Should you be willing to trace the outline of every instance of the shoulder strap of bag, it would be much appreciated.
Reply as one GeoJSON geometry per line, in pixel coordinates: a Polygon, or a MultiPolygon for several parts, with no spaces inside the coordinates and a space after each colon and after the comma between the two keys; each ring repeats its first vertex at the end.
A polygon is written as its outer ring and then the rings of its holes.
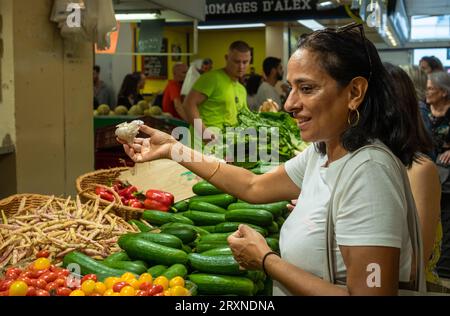
{"type": "Polygon", "coordinates": [[[422,241],[420,233],[420,225],[414,200],[412,194],[406,170],[395,155],[385,148],[379,145],[372,144],[363,147],[353,152],[349,158],[340,169],[337,176],[336,181],[331,193],[326,224],[326,251],[323,269],[323,278],[331,283],[335,284],[335,263],[334,250],[335,223],[337,216],[337,211],[333,207],[333,203],[338,183],[342,176],[345,167],[352,162],[352,158],[362,151],[369,148],[377,149],[386,153],[394,160],[401,173],[405,194],[407,209],[407,220],[408,228],[415,260],[416,273],[415,286],[415,291],[422,293],[426,293],[426,285],[423,262],[423,250],[422,241]]]}

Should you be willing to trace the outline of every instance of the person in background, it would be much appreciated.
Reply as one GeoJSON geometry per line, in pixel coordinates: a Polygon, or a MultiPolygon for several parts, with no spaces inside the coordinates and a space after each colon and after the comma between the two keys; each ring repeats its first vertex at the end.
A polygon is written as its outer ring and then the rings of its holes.
{"type": "Polygon", "coordinates": [[[185,79],[188,69],[187,65],[183,63],[178,63],[173,66],[172,72],[173,74],[173,80],[169,80],[169,81],[164,91],[163,97],[162,106],[163,111],[169,113],[174,117],[180,119],[187,120],[186,115],[184,110],[182,106],[181,93],[183,82],[185,79]]]}
{"type": "Polygon", "coordinates": [[[213,64],[212,60],[209,57],[204,59],[198,59],[193,61],[190,66],[187,72],[186,77],[183,83],[181,91],[182,100],[187,96],[195,83],[201,75],[211,70],[212,70],[213,64]]]}
{"type": "Polygon", "coordinates": [[[409,119],[417,122],[416,128],[412,130],[408,140],[410,142],[414,142],[418,144],[419,158],[407,169],[408,175],[420,222],[423,244],[425,270],[429,289],[430,290],[439,283],[439,278],[435,270],[438,261],[440,257],[440,251],[443,234],[440,219],[440,212],[441,189],[438,169],[432,160],[426,154],[432,151],[432,140],[424,125],[418,110],[418,99],[416,95],[417,89],[408,75],[402,68],[393,65],[389,63],[383,63],[392,80],[397,97],[403,107],[405,115],[410,117],[409,119]]]}
{"type": "Polygon", "coordinates": [[[436,162],[448,167],[450,163],[450,75],[445,72],[435,72],[428,75],[426,98],[426,102],[430,105],[428,115],[431,122],[432,134],[432,138],[434,143],[436,162]]]}
{"type": "Polygon", "coordinates": [[[257,97],[256,96],[258,89],[262,83],[263,79],[261,75],[253,74],[255,75],[250,75],[246,82],[247,98],[247,104],[249,109],[254,112],[258,111],[260,105],[257,101],[257,97]]]}
{"type": "Polygon", "coordinates": [[[145,86],[145,75],[139,72],[134,73],[126,75],[122,83],[121,88],[119,92],[117,105],[121,105],[125,106],[129,109],[140,101],[144,99],[140,92],[145,86]]]}
{"type": "Polygon", "coordinates": [[[250,48],[248,44],[242,41],[236,41],[231,44],[225,57],[226,64],[225,68],[214,70],[204,74],[197,80],[184,102],[183,108],[186,109],[187,118],[189,123],[194,127],[194,120],[201,118],[202,122],[194,132],[195,137],[200,137],[205,141],[215,139],[214,133],[204,130],[208,127],[212,127],[223,128],[224,124],[229,125],[233,125],[237,124],[237,115],[240,109],[247,105],[247,95],[245,87],[239,83],[239,79],[245,75],[250,62],[251,57],[250,48]]]}
{"type": "Polygon", "coordinates": [[[420,68],[427,74],[438,71],[444,71],[444,68],[442,63],[437,57],[433,56],[425,56],[420,59],[419,64],[420,68]]]}
{"type": "Polygon", "coordinates": [[[98,105],[105,104],[109,105],[112,109],[115,105],[114,94],[111,88],[103,82],[100,78],[100,73],[101,69],[100,66],[96,65],[93,69],[93,73],[94,95],[94,108],[98,108],[98,105]]]}
{"type": "Polygon", "coordinates": [[[278,108],[282,108],[282,103],[280,95],[275,88],[276,83],[283,79],[283,67],[281,63],[281,59],[273,57],[267,57],[263,63],[263,69],[265,77],[265,81],[261,84],[258,90],[256,97],[256,101],[260,107],[266,100],[270,99],[275,102],[278,106],[278,108]]]}

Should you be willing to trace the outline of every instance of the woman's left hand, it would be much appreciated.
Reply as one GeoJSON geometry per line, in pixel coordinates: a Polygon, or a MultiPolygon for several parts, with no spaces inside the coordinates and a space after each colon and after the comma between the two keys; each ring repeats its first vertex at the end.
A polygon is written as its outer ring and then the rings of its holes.
{"type": "Polygon", "coordinates": [[[246,225],[240,225],[237,231],[228,237],[228,242],[234,257],[241,267],[250,270],[262,270],[262,261],[265,254],[272,251],[263,236],[255,230],[246,225]]]}
{"type": "Polygon", "coordinates": [[[439,156],[439,158],[440,162],[446,165],[450,163],[450,150],[448,150],[446,151],[439,156]]]}

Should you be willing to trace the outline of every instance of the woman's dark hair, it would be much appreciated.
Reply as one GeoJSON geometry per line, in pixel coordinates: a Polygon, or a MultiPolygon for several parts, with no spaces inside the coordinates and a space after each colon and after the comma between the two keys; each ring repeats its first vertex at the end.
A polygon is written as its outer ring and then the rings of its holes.
{"type": "MultiPolygon", "coordinates": [[[[394,86],[390,77],[383,65],[376,49],[373,44],[362,35],[362,31],[356,26],[345,30],[322,30],[316,31],[300,39],[297,49],[306,49],[317,54],[319,64],[337,83],[340,88],[347,86],[355,77],[365,77],[369,83],[365,98],[358,108],[360,115],[359,121],[355,126],[351,126],[341,134],[342,145],[347,151],[352,152],[378,139],[384,143],[406,166],[410,166],[417,157],[418,148],[417,144],[408,141],[416,126],[417,122],[404,115],[404,110],[396,95],[394,86]]],[[[322,154],[326,154],[326,143],[318,143],[315,148],[322,154]]]]}
{"type": "Polygon", "coordinates": [[[138,85],[141,79],[141,73],[139,72],[135,72],[135,73],[126,75],[122,83],[119,93],[119,98],[122,97],[128,98],[131,94],[135,99],[139,93],[138,89],[138,85]]]}
{"type": "Polygon", "coordinates": [[[396,97],[403,110],[403,115],[406,116],[408,121],[412,122],[416,122],[416,128],[412,130],[407,140],[412,146],[416,146],[421,153],[428,154],[433,151],[432,139],[426,129],[422,118],[419,111],[419,103],[414,84],[409,76],[401,67],[388,63],[383,63],[386,69],[391,78],[394,85],[394,89],[396,93],[396,97]]]}
{"type": "Polygon", "coordinates": [[[425,56],[420,59],[420,63],[421,61],[425,61],[430,67],[432,72],[437,71],[444,71],[444,68],[442,63],[437,57],[433,56],[425,56]]]}
{"type": "Polygon", "coordinates": [[[251,96],[256,94],[260,85],[261,85],[262,81],[262,76],[256,74],[254,75],[250,75],[246,82],[246,88],[248,95],[250,95],[251,96]]]}

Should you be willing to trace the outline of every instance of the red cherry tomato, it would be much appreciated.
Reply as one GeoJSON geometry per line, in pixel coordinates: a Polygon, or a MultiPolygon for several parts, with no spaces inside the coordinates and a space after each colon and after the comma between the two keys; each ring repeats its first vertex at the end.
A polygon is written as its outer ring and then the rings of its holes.
{"type": "Polygon", "coordinates": [[[163,286],[159,285],[155,285],[149,290],[148,291],[148,296],[154,296],[159,293],[162,293],[164,290],[163,286]]]}
{"type": "Polygon", "coordinates": [[[161,293],[158,293],[152,296],[164,296],[164,293],[160,292],[161,293]]]}
{"type": "Polygon", "coordinates": [[[33,276],[33,272],[29,271],[25,271],[21,273],[19,277],[32,278],[33,276]]]}
{"type": "Polygon", "coordinates": [[[57,278],[57,274],[53,272],[47,272],[45,273],[38,278],[41,279],[47,282],[48,283],[55,281],[57,278]]]}
{"type": "Polygon", "coordinates": [[[145,291],[147,291],[151,289],[152,287],[152,283],[148,282],[144,282],[140,285],[139,289],[145,291]]]}
{"type": "Polygon", "coordinates": [[[45,290],[41,289],[37,289],[36,292],[36,296],[50,296],[49,292],[45,290]]]}
{"type": "Polygon", "coordinates": [[[81,284],[85,282],[87,280],[92,280],[96,282],[97,282],[97,276],[94,274],[88,274],[84,276],[83,277],[81,280],[81,284]]]}
{"type": "Polygon", "coordinates": [[[41,270],[34,270],[30,272],[32,272],[32,276],[31,277],[36,279],[41,277],[44,274],[48,272],[48,269],[43,269],[41,270]]]}
{"type": "Polygon", "coordinates": [[[148,292],[144,290],[140,290],[136,291],[135,297],[136,296],[148,296],[148,292]]]}
{"type": "Polygon", "coordinates": [[[66,277],[70,275],[70,271],[66,269],[61,269],[57,274],[59,279],[61,277],[66,277]]]}
{"type": "Polygon", "coordinates": [[[29,279],[29,282],[25,281],[29,287],[30,286],[37,288],[38,280],[36,279],[29,279]]]}
{"type": "Polygon", "coordinates": [[[53,290],[57,291],[56,290],[58,289],[58,285],[54,282],[50,282],[50,284],[49,282],[45,288],[46,291],[51,292],[53,290]]]}
{"type": "Polygon", "coordinates": [[[59,287],[64,287],[66,282],[65,278],[58,278],[53,282],[59,287]]]}
{"type": "Polygon", "coordinates": [[[113,291],[116,292],[120,292],[123,287],[128,286],[130,285],[126,282],[119,282],[117,283],[113,286],[113,291]]]}
{"type": "Polygon", "coordinates": [[[37,289],[35,287],[31,286],[29,286],[27,291],[26,296],[36,296],[36,293],[37,289]]]}
{"type": "Polygon", "coordinates": [[[46,250],[42,250],[40,251],[36,254],[36,258],[49,258],[50,255],[49,251],[46,250]]]}
{"type": "Polygon", "coordinates": [[[31,285],[32,284],[32,280],[35,280],[27,277],[20,276],[17,280],[23,281],[24,282],[28,285],[31,285]]]}
{"type": "Polygon", "coordinates": [[[4,280],[1,285],[0,290],[1,291],[8,291],[10,286],[15,280],[4,280]]]}
{"type": "Polygon", "coordinates": [[[72,290],[66,287],[62,287],[58,288],[56,292],[57,296],[69,296],[72,291],[72,290]]]}
{"type": "Polygon", "coordinates": [[[45,289],[46,285],[47,287],[47,282],[45,280],[41,279],[37,279],[36,287],[39,289],[45,289]]]}
{"type": "Polygon", "coordinates": [[[7,291],[0,291],[0,297],[5,296],[9,296],[9,292],[7,291]]]}
{"type": "Polygon", "coordinates": [[[8,280],[15,280],[19,277],[22,272],[23,271],[17,268],[10,268],[6,271],[5,275],[5,279],[8,280]]]}
{"type": "Polygon", "coordinates": [[[93,293],[88,296],[103,296],[101,294],[97,293],[93,293]]]}

